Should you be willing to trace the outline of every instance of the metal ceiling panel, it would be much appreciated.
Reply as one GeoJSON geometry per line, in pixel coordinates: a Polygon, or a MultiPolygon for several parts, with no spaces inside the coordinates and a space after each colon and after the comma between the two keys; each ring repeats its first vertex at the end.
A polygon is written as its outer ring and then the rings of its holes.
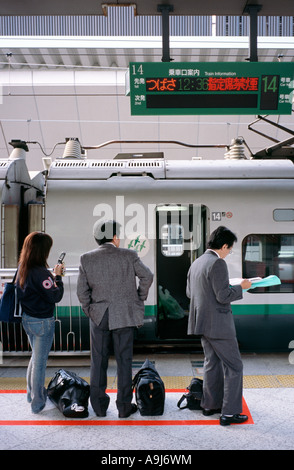
{"type": "MultiPolygon", "coordinates": [[[[109,68],[128,68],[129,62],[161,62],[162,52],[162,43],[160,37],[154,38],[139,37],[127,38],[120,37],[102,38],[65,38],[17,37],[19,38],[2,38],[0,52],[0,69],[6,70],[25,69],[38,69],[42,70],[65,69],[77,70],[109,68]]],[[[171,38],[170,49],[172,59],[176,62],[243,62],[248,59],[249,53],[248,37],[201,37],[195,38],[179,37],[171,38]]],[[[288,62],[294,62],[294,38],[281,37],[269,38],[260,36],[258,44],[258,61],[265,62],[279,61],[288,62]]]]}
{"type": "MultiPolygon", "coordinates": [[[[123,68],[127,68],[130,61],[139,62],[161,62],[162,52],[160,48],[156,49],[147,49],[135,51],[132,49],[96,49],[89,51],[85,49],[65,50],[61,51],[49,49],[19,49],[10,49],[12,62],[8,63],[5,51],[0,48],[0,69],[19,69],[23,68],[34,69],[58,69],[62,68],[76,70],[87,68],[90,69],[109,68],[114,67],[123,68]]],[[[207,50],[199,48],[187,49],[171,49],[171,56],[175,62],[243,62],[248,58],[249,54],[246,48],[240,49],[236,48],[218,49],[213,49],[207,50]]],[[[294,61],[293,51],[285,51],[283,48],[259,49],[258,56],[260,62],[277,62],[281,56],[283,62],[294,61]]]]}

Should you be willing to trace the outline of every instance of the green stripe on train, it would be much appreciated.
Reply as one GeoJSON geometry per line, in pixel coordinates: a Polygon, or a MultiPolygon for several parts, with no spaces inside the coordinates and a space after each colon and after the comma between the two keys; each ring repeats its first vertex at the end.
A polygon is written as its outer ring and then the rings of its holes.
{"type": "MultiPolygon", "coordinates": [[[[265,305],[267,304],[241,305],[236,305],[232,305],[233,314],[236,315],[290,315],[290,314],[294,315],[294,304],[273,304],[265,305]]],[[[81,307],[77,306],[70,307],[66,306],[57,306],[55,313],[55,317],[72,317],[85,316],[81,309],[81,307]]],[[[145,317],[153,317],[157,315],[157,305],[145,305],[145,317]]]]}
{"type": "MultiPolygon", "coordinates": [[[[56,318],[73,317],[85,316],[80,306],[75,306],[71,307],[65,306],[57,306],[55,309],[55,316],[56,318]]],[[[146,305],[145,308],[145,317],[151,317],[156,316],[157,312],[157,306],[155,305],[146,305]]]]}
{"type": "Polygon", "coordinates": [[[232,310],[234,315],[285,315],[294,314],[294,304],[256,304],[252,305],[248,304],[246,305],[232,305],[232,310]]]}

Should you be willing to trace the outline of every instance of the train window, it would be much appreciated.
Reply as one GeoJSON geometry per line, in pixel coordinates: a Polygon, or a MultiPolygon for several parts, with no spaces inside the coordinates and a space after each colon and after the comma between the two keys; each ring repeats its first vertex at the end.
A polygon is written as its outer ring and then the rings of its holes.
{"type": "Polygon", "coordinates": [[[37,204],[29,203],[28,206],[28,225],[29,225],[28,229],[29,233],[33,232],[34,231],[39,231],[44,232],[44,205],[42,204],[37,204]]]}
{"type": "Polygon", "coordinates": [[[163,255],[168,256],[181,256],[184,251],[184,239],[183,232],[184,234],[183,226],[179,224],[173,223],[169,223],[171,224],[166,224],[161,227],[161,250],[163,255]]]}
{"type": "Polygon", "coordinates": [[[4,247],[4,261],[4,267],[9,268],[16,267],[18,260],[18,238],[16,235],[19,230],[19,206],[15,205],[9,205],[3,204],[2,206],[3,218],[4,222],[2,229],[2,243],[4,247]]]}
{"type": "Polygon", "coordinates": [[[265,277],[271,275],[275,275],[279,277],[281,281],[281,285],[264,288],[255,288],[249,292],[256,293],[270,292],[279,293],[290,293],[294,292],[294,234],[252,234],[244,238],[242,245],[242,258],[243,278],[260,277],[265,277]]]}
{"type": "Polygon", "coordinates": [[[273,217],[275,221],[294,221],[294,209],[275,209],[273,212],[273,217]]]}

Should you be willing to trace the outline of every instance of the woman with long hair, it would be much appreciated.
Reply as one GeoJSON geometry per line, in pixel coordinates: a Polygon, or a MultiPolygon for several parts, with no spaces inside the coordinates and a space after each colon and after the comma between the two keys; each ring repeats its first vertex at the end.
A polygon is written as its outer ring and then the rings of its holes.
{"type": "Polygon", "coordinates": [[[27,371],[27,400],[31,405],[32,413],[38,413],[45,407],[47,395],[45,385],[45,374],[48,356],[52,345],[54,333],[54,313],[55,303],[59,302],[63,296],[64,289],[61,274],[62,276],[63,265],[56,265],[53,271],[55,276],[51,274],[48,268],[47,260],[53,241],[49,235],[41,232],[32,232],[26,237],[20,254],[17,281],[18,294],[22,307],[22,324],[28,336],[32,350],[32,354],[27,371]]]}

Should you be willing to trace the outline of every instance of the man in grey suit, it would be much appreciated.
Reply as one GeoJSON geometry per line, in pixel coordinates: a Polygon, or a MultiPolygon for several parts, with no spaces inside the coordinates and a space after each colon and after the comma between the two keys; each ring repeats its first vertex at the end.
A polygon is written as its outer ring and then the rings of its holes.
{"type": "Polygon", "coordinates": [[[245,421],[249,418],[242,414],[243,376],[243,366],[236,337],[236,332],[230,302],[242,299],[242,290],[250,288],[252,283],[248,280],[242,280],[241,284],[236,286],[230,286],[227,265],[224,259],[231,251],[233,245],[238,239],[227,227],[220,226],[210,236],[205,253],[193,262],[188,273],[187,284],[187,296],[191,299],[188,326],[188,334],[200,335],[205,358],[204,365],[202,406],[204,415],[208,416],[217,413],[221,413],[220,420],[220,425],[229,425],[233,423],[240,423],[245,421]]]}
{"type": "Polygon", "coordinates": [[[120,226],[114,220],[94,224],[94,237],[99,245],[97,249],[81,255],[77,288],[77,294],[83,310],[90,319],[91,347],[90,398],[95,413],[99,416],[106,416],[106,412],[110,399],[106,392],[107,382],[107,371],[112,342],[117,365],[118,388],[116,403],[120,418],[126,418],[137,410],[136,405],[131,403],[133,394],[132,385],[132,366],[134,329],[143,325],[144,313],[144,303],[153,280],[153,273],[143,264],[135,251],[119,248],[120,243],[119,232],[120,226]],[[137,277],[139,282],[137,287],[137,277]]]}

